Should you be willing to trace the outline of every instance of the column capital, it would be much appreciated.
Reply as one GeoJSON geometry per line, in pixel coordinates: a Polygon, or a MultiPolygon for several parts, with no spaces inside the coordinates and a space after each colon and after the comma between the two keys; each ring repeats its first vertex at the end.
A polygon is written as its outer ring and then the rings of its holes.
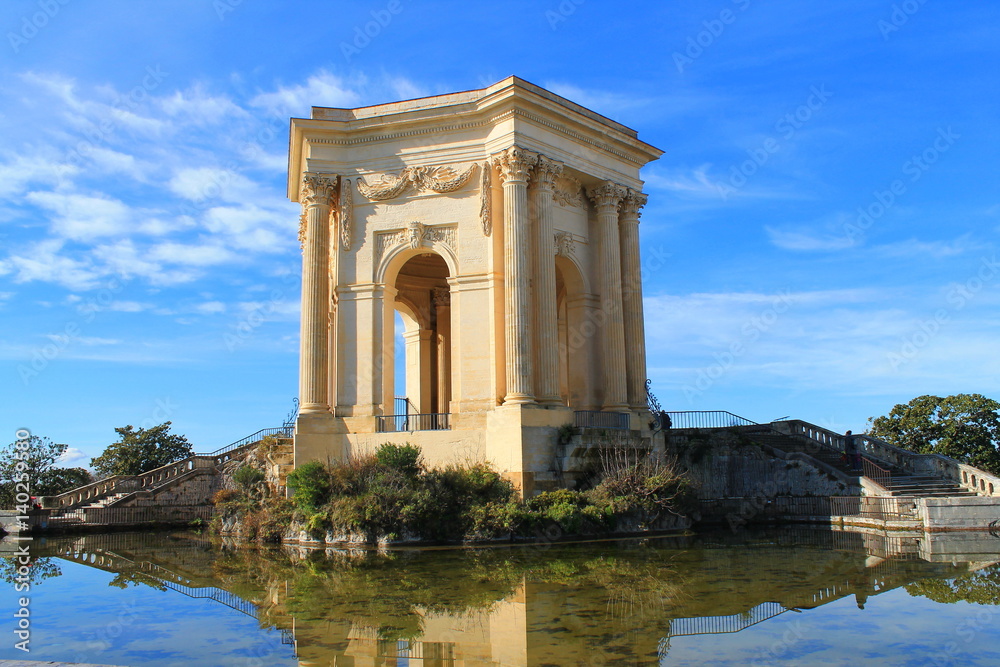
{"type": "Polygon", "coordinates": [[[537,163],[538,154],[515,145],[492,156],[494,165],[499,169],[504,182],[527,182],[531,168],[537,163]]]}
{"type": "Polygon", "coordinates": [[[306,207],[320,205],[331,206],[339,186],[339,176],[332,174],[325,174],[306,172],[303,176],[300,200],[306,207]]]}
{"type": "Polygon", "coordinates": [[[537,188],[550,191],[554,189],[556,180],[562,173],[564,166],[561,162],[556,161],[539,154],[534,170],[534,181],[537,188]]]}
{"type": "Polygon", "coordinates": [[[647,195],[629,188],[622,202],[621,209],[622,216],[632,219],[638,222],[640,215],[640,209],[645,206],[648,200],[647,195]]]}
{"type": "Polygon", "coordinates": [[[587,195],[594,203],[598,208],[607,207],[618,208],[625,197],[627,193],[627,188],[611,181],[605,181],[599,185],[591,187],[587,189],[587,195]]]}
{"type": "Polygon", "coordinates": [[[450,306],[451,298],[451,293],[449,288],[438,287],[432,289],[432,302],[437,307],[446,307],[450,306]]]}

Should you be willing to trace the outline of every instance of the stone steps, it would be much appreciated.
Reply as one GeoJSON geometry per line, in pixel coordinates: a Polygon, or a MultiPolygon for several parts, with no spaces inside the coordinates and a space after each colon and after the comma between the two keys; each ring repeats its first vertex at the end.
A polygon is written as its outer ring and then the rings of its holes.
{"type": "MultiPolygon", "coordinates": [[[[976,494],[963,488],[959,485],[943,479],[927,475],[912,475],[898,468],[888,466],[892,477],[892,487],[889,491],[890,495],[896,497],[968,497],[976,494]]],[[[816,444],[806,443],[787,435],[775,432],[751,433],[747,434],[752,441],[769,446],[787,453],[800,453],[809,456],[849,475],[860,476],[859,472],[852,470],[850,464],[844,461],[839,452],[816,444]]]]}

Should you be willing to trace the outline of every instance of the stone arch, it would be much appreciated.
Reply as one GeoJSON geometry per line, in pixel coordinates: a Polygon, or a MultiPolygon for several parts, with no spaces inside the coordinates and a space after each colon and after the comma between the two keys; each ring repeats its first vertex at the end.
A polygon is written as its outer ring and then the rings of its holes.
{"type": "Polygon", "coordinates": [[[391,343],[384,346],[385,368],[394,370],[383,374],[385,388],[385,414],[437,414],[449,412],[452,383],[450,280],[453,276],[453,263],[432,247],[398,248],[386,261],[382,276],[385,281],[387,298],[384,303],[386,321],[392,321],[391,343]],[[404,341],[405,387],[395,387],[395,315],[398,311],[404,323],[403,337],[404,341]],[[405,413],[399,409],[402,396],[409,400],[405,413]]]}
{"type": "Polygon", "coordinates": [[[400,244],[388,249],[375,267],[373,282],[378,283],[393,284],[403,266],[412,258],[423,254],[432,253],[441,257],[447,265],[450,276],[454,277],[458,275],[458,260],[452,248],[448,245],[439,241],[432,241],[426,245],[416,246],[400,244]]]}
{"type": "Polygon", "coordinates": [[[557,312],[560,366],[560,379],[561,397],[565,405],[576,410],[593,409],[598,405],[594,390],[596,381],[593,364],[588,361],[594,359],[596,354],[598,329],[595,324],[594,311],[597,305],[597,298],[591,293],[586,275],[574,259],[563,255],[556,255],[557,312]]]}

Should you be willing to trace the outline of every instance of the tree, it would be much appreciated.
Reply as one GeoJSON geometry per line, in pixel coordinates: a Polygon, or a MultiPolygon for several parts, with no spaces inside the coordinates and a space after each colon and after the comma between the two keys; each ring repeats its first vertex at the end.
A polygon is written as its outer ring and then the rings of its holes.
{"type": "Polygon", "coordinates": [[[906,404],[898,404],[885,416],[869,419],[869,433],[898,447],[924,454],[935,453],[944,455],[996,474],[1000,474],[1000,403],[979,394],[959,394],[943,398],[929,395],[917,397],[906,404]]]}
{"type": "Polygon", "coordinates": [[[193,448],[184,436],[169,433],[171,422],[167,422],[147,429],[142,428],[136,429],[131,425],[114,429],[120,435],[120,441],[112,444],[98,457],[91,460],[92,467],[102,477],[117,475],[137,475],[193,455],[193,448]]]}
{"type": "Polygon", "coordinates": [[[47,438],[32,435],[8,445],[0,451],[0,506],[7,508],[15,507],[18,492],[25,493],[31,496],[45,495],[48,491],[47,478],[60,456],[66,451],[67,445],[54,443],[47,438]]]}
{"type": "Polygon", "coordinates": [[[42,473],[39,479],[36,495],[43,496],[49,496],[58,495],[85,485],[94,481],[92,475],[87,469],[79,467],[70,468],[54,467],[42,473]]]}

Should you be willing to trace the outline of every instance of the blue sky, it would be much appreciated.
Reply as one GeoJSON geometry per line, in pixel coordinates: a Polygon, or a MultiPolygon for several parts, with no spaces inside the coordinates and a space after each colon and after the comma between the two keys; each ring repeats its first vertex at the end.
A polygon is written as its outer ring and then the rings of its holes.
{"type": "Polygon", "coordinates": [[[592,0],[490,3],[425,2],[279,2],[223,0],[97,2],[6,0],[0,9],[0,354],[6,379],[0,397],[0,441],[22,428],[70,445],[83,462],[115,439],[114,427],[171,421],[202,452],[283,420],[297,391],[298,281],[297,207],[284,197],[288,117],[308,116],[310,106],[351,107],[486,86],[514,73],[630,126],[665,155],[642,172],[650,199],[642,220],[649,373],[661,402],[670,410],[724,409],[761,422],[788,415],[843,431],[918,395],[977,392],[1000,398],[998,231],[1000,227],[1000,85],[1000,17],[993,3],[939,0],[810,2],[739,0],[615,3],[592,0]]]}

